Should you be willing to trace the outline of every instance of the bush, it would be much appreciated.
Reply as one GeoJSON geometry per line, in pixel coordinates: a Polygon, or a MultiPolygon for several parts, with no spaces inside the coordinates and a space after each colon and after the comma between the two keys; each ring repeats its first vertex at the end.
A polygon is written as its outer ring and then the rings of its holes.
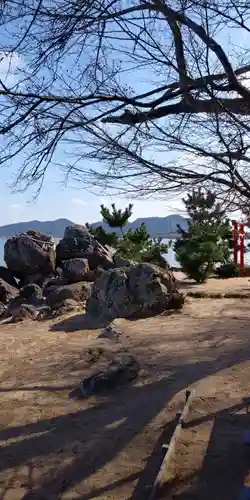
{"type": "Polygon", "coordinates": [[[184,234],[181,240],[177,240],[174,248],[176,253],[176,257],[182,268],[184,273],[190,278],[194,279],[196,282],[201,283],[205,282],[215,271],[216,264],[224,261],[228,259],[228,245],[223,233],[224,228],[220,225],[196,222],[189,223],[189,228],[188,232],[184,234]]]}
{"type": "Polygon", "coordinates": [[[240,276],[240,270],[239,265],[238,265],[233,262],[229,262],[223,264],[215,270],[215,274],[220,278],[224,278],[224,279],[233,277],[237,277],[240,276]]]}
{"type": "Polygon", "coordinates": [[[111,212],[107,207],[101,206],[101,214],[104,220],[111,228],[115,228],[120,227],[121,233],[119,238],[116,232],[108,232],[104,230],[102,226],[93,228],[88,222],[86,226],[90,233],[103,245],[109,245],[117,249],[119,256],[123,258],[138,262],[146,262],[154,264],[164,269],[168,269],[168,263],[161,254],[167,253],[171,243],[167,244],[162,243],[161,238],[153,238],[149,233],[145,224],[143,222],[140,227],[135,229],[124,230],[129,218],[132,214],[132,207],[131,203],[124,211],[117,209],[113,203],[111,212]]]}
{"type": "Polygon", "coordinates": [[[216,200],[216,196],[211,191],[203,192],[200,188],[189,194],[187,198],[183,200],[189,217],[187,231],[179,228],[181,239],[177,240],[174,247],[177,260],[188,277],[193,279],[199,283],[205,282],[215,271],[218,264],[229,262],[233,242],[232,237],[232,232],[229,221],[226,217],[224,211],[220,205],[216,200]]]}

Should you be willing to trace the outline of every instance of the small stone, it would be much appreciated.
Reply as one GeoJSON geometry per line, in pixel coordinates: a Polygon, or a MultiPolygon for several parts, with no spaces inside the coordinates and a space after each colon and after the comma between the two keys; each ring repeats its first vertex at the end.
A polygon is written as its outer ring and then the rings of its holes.
{"type": "Polygon", "coordinates": [[[103,391],[115,389],[118,386],[128,383],[137,378],[140,368],[138,361],[132,356],[128,355],[122,355],[114,360],[108,365],[106,370],[101,371],[97,372],[93,375],[83,380],[80,384],[80,390],[83,396],[83,397],[87,398],[95,394],[97,394],[103,391]]]}
{"type": "Polygon", "coordinates": [[[100,339],[107,339],[114,340],[117,342],[119,342],[122,332],[117,328],[113,325],[112,324],[102,329],[98,337],[100,339]]]}

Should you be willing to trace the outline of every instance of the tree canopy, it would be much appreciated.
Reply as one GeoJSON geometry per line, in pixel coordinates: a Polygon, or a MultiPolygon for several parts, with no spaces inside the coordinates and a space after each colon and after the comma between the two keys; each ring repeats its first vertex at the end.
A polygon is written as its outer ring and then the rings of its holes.
{"type": "Polygon", "coordinates": [[[215,195],[210,191],[205,192],[204,190],[198,189],[187,195],[184,200],[189,217],[188,228],[187,232],[179,229],[182,238],[176,241],[174,247],[177,259],[181,265],[184,272],[190,277],[199,282],[203,282],[216,271],[216,267],[219,263],[223,265],[231,263],[231,257],[233,244],[232,231],[229,219],[226,218],[225,213],[223,209],[218,202],[215,195]]]}
{"type": "Polygon", "coordinates": [[[249,72],[250,4],[245,0],[43,0],[3,0],[0,19],[0,51],[8,76],[0,80],[0,128],[1,140],[0,163],[9,165],[16,156],[20,164],[16,179],[18,186],[40,185],[48,168],[58,165],[66,175],[83,182],[88,186],[132,194],[165,196],[167,192],[178,193],[200,186],[211,188],[230,207],[244,207],[249,204],[250,194],[249,152],[250,110],[249,72]]]}

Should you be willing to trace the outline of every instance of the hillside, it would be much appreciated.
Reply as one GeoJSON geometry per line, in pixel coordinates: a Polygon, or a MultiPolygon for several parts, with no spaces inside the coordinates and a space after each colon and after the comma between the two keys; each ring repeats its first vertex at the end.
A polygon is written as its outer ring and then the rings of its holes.
{"type": "Polygon", "coordinates": [[[65,229],[67,226],[75,224],[69,220],[65,219],[58,219],[53,221],[40,221],[36,220],[11,224],[2,226],[0,226],[0,237],[5,237],[7,238],[13,235],[21,232],[25,232],[30,229],[37,230],[42,232],[47,233],[55,237],[55,238],[59,238],[63,237],[65,229]]]}
{"type": "MultiPolygon", "coordinates": [[[[153,236],[163,236],[167,235],[176,234],[179,226],[186,231],[188,225],[187,223],[187,219],[179,215],[174,214],[164,217],[157,217],[139,218],[133,221],[126,226],[126,229],[135,229],[139,227],[143,223],[145,223],[149,232],[153,236]]],[[[101,225],[106,231],[110,231],[109,227],[106,223],[102,222],[98,222],[91,225],[94,227],[101,225]]],[[[119,233],[119,230],[116,231],[119,233]]]]}
{"type": "MultiPolygon", "coordinates": [[[[35,220],[31,221],[23,222],[0,226],[0,237],[4,237],[7,238],[15,234],[26,231],[29,229],[34,229],[50,234],[56,238],[62,238],[66,227],[75,223],[67,219],[58,219],[53,221],[39,221],[35,220]]],[[[177,231],[178,224],[185,230],[187,227],[187,219],[178,215],[170,215],[165,217],[159,217],[139,218],[128,224],[127,229],[134,229],[140,226],[144,222],[147,226],[149,232],[152,236],[167,235],[174,235],[177,231]]],[[[96,222],[91,225],[94,227],[102,225],[105,230],[110,231],[109,226],[103,222],[96,222]]]]}

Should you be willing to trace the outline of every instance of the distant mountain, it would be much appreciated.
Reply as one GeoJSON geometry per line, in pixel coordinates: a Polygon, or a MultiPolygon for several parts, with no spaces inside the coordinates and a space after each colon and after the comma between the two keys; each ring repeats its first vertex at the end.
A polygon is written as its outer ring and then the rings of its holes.
{"type": "Polygon", "coordinates": [[[11,224],[3,226],[0,226],[0,237],[5,237],[7,238],[13,235],[21,232],[25,232],[30,229],[38,230],[44,233],[50,234],[56,238],[62,238],[66,227],[75,224],[71,221],[66,219],[59,219],[52,221],[40,221],[36,220],[11,224]]]}
{"type": "MultiPolygon", "coordinates": [[[[180,226],[183,230],[187,230],[188,226],[188,220],[182,216],[173,214],[165,217],[157,217],[139,218],[134,221],[130,223],[126,226],[126,230],[131,229],[135,229],[139,227],[143,222],[146,224],[148,231],[152,236],[156,236],[175,235],[178,231],[178,226],[180,226]]],[[[90,224],[94,227],[101,226],[107,231],[111,230],[108,225],[104,222],[97,222],[97,223],[90,224]]],[[[119,234],[119,229],[115,231],[119,234]]]]}
{"type": "MultiPolygon", "coordinates": [[[[149,233],[153,236],[166,236],[173,237],[177,233],[178,225],[183,229],[186,230],[188,225],[187,219],[179,215],[170,215],[165,217],[157,217],[139,218],[127,225],[126,230],[138,228],[144,222],[148,229],[149,233]]],[[[53,236],[56,238],[62,238],[66,227],[75,224],[71,221],[66,219],[58,219],[53,221],[38,221],[36,220],[11,224],[10,225],[0,226],[0,237],[4,237],[7,238],[15,234],[26,231],[30,229],[35,229],[53,236]]],[[[107,224],[103,222],[97,222],[90,225],[94,227],[101,226],[107,231],[112,231],[107,224]]],[[[119,233],[119,228],[116,232],[119,233]]]]}

